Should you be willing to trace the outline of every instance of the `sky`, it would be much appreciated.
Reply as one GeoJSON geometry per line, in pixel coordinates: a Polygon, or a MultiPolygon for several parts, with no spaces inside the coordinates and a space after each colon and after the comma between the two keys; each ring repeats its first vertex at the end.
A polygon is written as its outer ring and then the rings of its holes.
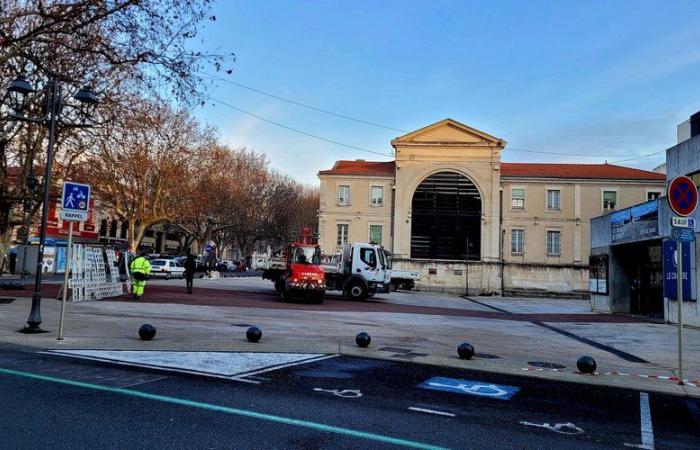
{"type": "Polygon", "coordinates": [[[638,159],[676,144],[676,126],[700,109],[700,3],[696,1],[439,1],[301,1],[258,1],[218,0],[212,7],[217,20],[206,25],[198,45],[209,51],[236,54],[232,75],[216,75],[244,86],[345,116],[393,128],[387,129],[311,110],[225,82],[217,82],[207,93],[219,102],[196,111],[197,117],[218,127],[222,139],[235,148],[244,147],[266,153],[273,167],[304,183],[318,184],[317,173],[340,159],[391,160],[393,138],[448,117],[508,141],[501,160],[519,162],[569,162],[596,163],[624,161],[619,164],[648,169],[664,162],[664,153],[638,159]],[[342,146],[290,130],[284,126],[346,145],[342,146]],[[233,108],[243,110],[283,126],[273,124],[233,108]]]}

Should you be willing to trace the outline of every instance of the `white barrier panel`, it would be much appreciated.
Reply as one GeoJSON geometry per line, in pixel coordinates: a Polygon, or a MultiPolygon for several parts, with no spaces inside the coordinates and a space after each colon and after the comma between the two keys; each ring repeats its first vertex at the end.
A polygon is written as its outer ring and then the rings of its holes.
{"type": "Polygon", "coordinates": [[[73,248],[71,262],[71,276],[69,282],[69,288],[71,289],[70,302],[79,302],[121,296],[124,292],[122,283],[120,279],[114,250],[104,250],[98,247],[91,247],[75,244],[73,248]]]}

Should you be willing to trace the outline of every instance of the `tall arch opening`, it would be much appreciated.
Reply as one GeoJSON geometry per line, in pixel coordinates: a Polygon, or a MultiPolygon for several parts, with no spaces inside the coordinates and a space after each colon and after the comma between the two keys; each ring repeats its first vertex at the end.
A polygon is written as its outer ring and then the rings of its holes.
{"type": "Polygon", "coordinates": [[[411,258],[466,260],[480,260],[481,216],[482,201],[478,190],[471,180],[456,172],[444,171],[431,175],[421,182],[414,193],[412,201],[411,258]]]}

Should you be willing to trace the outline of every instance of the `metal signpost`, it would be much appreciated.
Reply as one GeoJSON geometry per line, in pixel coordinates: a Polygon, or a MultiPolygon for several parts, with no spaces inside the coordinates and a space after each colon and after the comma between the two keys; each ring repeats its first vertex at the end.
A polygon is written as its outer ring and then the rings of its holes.
{"type": "Polygon", "coordinates": [[[63,340],[64,320],[70,270],[70,264],[72,259],[73,229],[74,222],[85,222],[88,217],[90,196],[91,190],[89,185],[67,181],[63,184],[63,190],[61,204],[60,218],[69,223],[69,232],[66,256],[66,261],[62,294],[62,299],[60,311],[58,340],[63,340]]]}
{"type": "MultiPolygon", "coordinates": [[[[683,362],[683,321],[682,317],[683,303],[683,242],[691,242],[695,240],[695,219],[687,217],[696,210],[698,198],[698,191],[693,181],[685,176],[679,176],[672,179],[667,192],[667,200],[672,211],[680,217],[671,217],[672,233],[672,238],[677,241],[677,288],[678,346],[679,369],[678,376],[680,385],[684,385],[683,362]]],[[[688,273],[690,278],[690,270],[688,273]]]]}

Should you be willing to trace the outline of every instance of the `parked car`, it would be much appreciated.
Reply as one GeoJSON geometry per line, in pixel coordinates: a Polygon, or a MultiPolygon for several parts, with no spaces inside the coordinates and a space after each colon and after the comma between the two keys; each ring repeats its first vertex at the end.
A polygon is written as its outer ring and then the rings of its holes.
{"type": "Polygon", "coordinates": [[[151,277],[163,277],[167,279],[176,278],[184,278],[184,272],[185,270],[183,266],[173,260],[160,259],[156,259],[151,262],[151,277]]]}
{"type": "Polygon", "coordinates": [[[217,271],[222,272],[229,272],[234,271],[236,270],[236,266],[234,262],[229,260],[222,260],[217,263],[217,271]]]}

